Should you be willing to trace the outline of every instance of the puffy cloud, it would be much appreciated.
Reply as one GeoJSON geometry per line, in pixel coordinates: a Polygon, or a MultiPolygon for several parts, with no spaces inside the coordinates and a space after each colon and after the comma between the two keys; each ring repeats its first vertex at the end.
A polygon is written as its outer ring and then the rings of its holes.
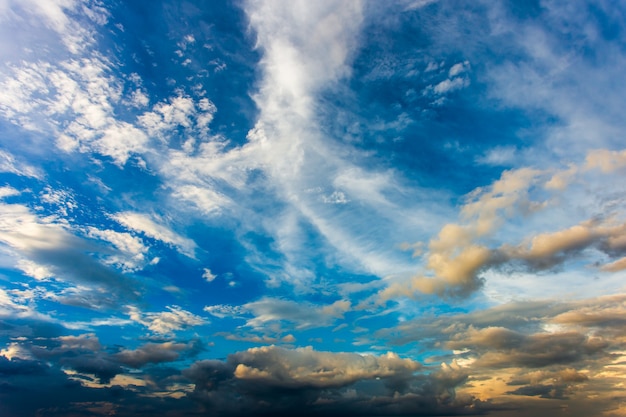
{"type": "Polygon", "coordinates": [[[300,388],[305,387],[324,388],[345,386],[364,379],[387,378],[396,378],[405,379],[409,377],[420,368],[419,364],[409,359],[402,359],[392,353],[380,357],[366,356],[350,353],[317,352],[310,348],[301,348],[293,350],[288,350],[275,347],[261,347],[234,354],[228,358],[230,362],[237,363],[234,373],[235,378],[278,387],[291,388],[300,388]]]}
{"type": "Polygon", "coordinates": [[[211,282],[213,281],[218,277],[214,274],[213,274],[209,268],[205,268],[204,267],[202,276],[207,282],[211,282]]]}
{"type": "Polygon", "coordinates": [[[533,206],[528,200],[529,189],[541,172],[536,170],[526,168],[517,170],[505,171],[499,179],[486,189],[478,188],[468,196],[468,202],[461,208],[461,216],[466,220],[465,224],[450,223],[443,226],[436,238],[431,239],[428,246],[429,250],[426,256],[426,271],[431,273],[416,276],[407,283],[394,283],[380,293],[383,300],[400,295],[411,296],[416,292],[444,294],[448,291],[458,294],[466,294],[478,288],[481,283],[478,274],[489,265],[499,263],[498,254],[486,246],[477,243],[480,239],[492,234],[501,226],[505,219],[517,213],[526,211],[533,206]]]}
{"type": "Polygon", "coordinates": [[[61,336],[47,340],[41,340],[36,344],[32,344],[29,348],[32,355],[36,358],[55,362],[82,374],[95,375],[104,385],[110,381],[114,377],[124,371],[118,363],[103,351],[103,347],[100,343],[99,339],[93,334],[85,334],[77,336],[61,336]]]}
{"type": "Polygon", "coordinates": [[[243,306],[221,305],[212,305],[210,306],[205,306],[203,310],[212,315],[219,318],[232,317],[234,318],[246,312],[246,310],[243,306]]]}
{"type": "MultiPolygon", "coordinates": [[[[157,374],[153,375],[154,391],[140,380],[118,374],[110,380],[110,384],[98,384],[87,374],[81,374],[71,369],[70,363],[65,363],[62,369],[60,364],[49,361],[8,359],[0,355],[0,411],[6,416],[25,417],[39,414],[60,417],[70,415],[81,416],[108,415],[112,412],[123,415],[135,415],[146,412],[156,415],[184,415],[193,414],[197,408],[194,404],[184,398],[171,398],[155,395],[161,387],[163,377],[157,374]],[[136,384],[125,383],[130,381],[136,384]]],[[[112,375],[111,363],[101,362],[91,359],[90,363],[79,355],[73,362],[78,367],[91,373],[97,372],[106,379],[112,375]]]]}
{"type": "MultiPolygon", "coordinates": [[[[590,265],[599,266],[601,271],[616,272],[623,269],[621,260],[626,247],[625,226],[620,220],[621,213],[616,213],[611,216],[597,215],[595,211],[592,218],[560,230],[538,231],[513,244],[515,234],[502,234],[501,229],[515,230],[512,226],[518,218],[529,219],[533,216],[540,217],[539,211],[550,215],[564,203],[543,194],[545,189],[558,193],[560,197],[575,198],[576,193],[569,197],[564,191],[574,181],[597,181],[597,178],[588,177],[583,165],[570,164],[567,168],[556,172],[527,168],[505,171],[500,178],[487,187],[480,187],[467,194],[465,204],[459,209],[462,222],[445,224],[436,236],[428,242],[428,251],[423,255],[424,269],[410,279],[402,281],[394,280],[379,294],[383,301],[400,296],[415,297],[419,294],[466,295],[481,287],[484,279],[481,274],[490,269],[526,270],[535,271],[550,269],[566,263],[582,252],[592,249],[604,254],[605,258],[596,257],[590,265]],[[493,244],[499,240],[504,242],[499,246],[493,244]],[[613,261],[607,263],[606,256],[613,261]]],[[[537,224],[545,230],[550,226],[537,220],[537,224]]],[[[605,154],[598,151],[589,152],[590,157],[598,153],[605,154]]]]}
{"type": "Polygon", "coordinates": [[[3,186],[5,187],[0,187],[0,199],[4,199],[4,198],[13,196],[21,194],[19,193],[21,192],[12,187],[8,186],[3,186]]]}
{"type": "Polygon", "coordinates": [[[565,364],[580,363],[605,349],[610,345],[605,341],[596,337],[591,337],[575,332],[547,333],[540,333],[529,335],[517,334],[506,329],[491,329],[487,328],[476,331],[470,328],[466,334],[460,333],[449,343],[449,347],[460,347],[478,350],[479,357],[476,361],[476,367],[501,368],[515,367],[528,368],[537,368],[565,364]]]}
{"type": "Polygon", "coordinates": [[[468,81],[462,78],[454,78],[448,79],[442,81],[433,87],[432,86],[432,91],[437,94],[442,95],[465,87],[470,84],[468,81]]]}
{"type": "Polygon", "coordinates": [[[454,388],[465,381],[466,376],[457,365],[450,366],[446,365],[426,375],[421,374],[422,365],[410,359],[403,359],[392,353],[380,356],[315,351],[310,348],[286,349],[273,346],[268,346],[235,353],[224,362],[212,360],[198,361],[182,373],[196,385],[191,397],[213,412],[237,415],[241,413],[284,415],[295,413],[314,415],[321,413],[332,415],[371,415],[392,414],[430,415],[438,413],[454,414],[469,410],[473,403],[470,397],[456,398],[454,388]]]}
{"type": "Polygon", "coordinates": [[[378,337],[391,337],[393,343],[416,344],[425,351],[447,349],[450,354],[428,358],[426,362],[454,359],[468,377],[468,383],[457,388],[457,392],[513,406],[520,396],[537,396],[547,399],[567,399],[585,408],[611,409],[609,398],[616,393],[613,383],[624,376],[623,368],[615,365],[622,362],[621,353],[626,345],[626,337],[623,324],[624,294],[571,301],[545,300],[507,303],[482,310],[459,314],[440,314],[401,323],[395,328],[379,331],[378,337]],[[589,399],[590,392],[598,399],[589,399]]]}
{"type": "Polygon", "coordinates": [[[142,312],[137,308],[133,306],[128,306],[128,314],[132,320],[145,326],[153,332],[163,335],[169,335],[177,331],[185,330],[191,327],[206,324],[207,320],[190,312],[185,310],[178,306],[168,306],[167,311],[157,312],[142,312]]]}
{"type": "Polygon", "coordinates": [[[601,268],[603,271],[614,272],[621,271],[626,269],[626,257],[622,257],[622,258],[608,264],[602,266],[601,268]]]}
{"type": "Polygon", "coordinates": [[[11,361],[14,358],[30,360],[34,358],[33,357],[28,349],[24,348],[21,344],[16,342],[12,342],[5,348],[0,350],[0,356],[3,356],[11,361]]]}
{"type": "Polygon", "coordinates": [[[110,229],[101,230],[91,226],[87,228],[87,235],[91,237],[100,239],[110,243],[121,253],[118,255],[114,255],[108,258],[108,262],[115,265],[120,265],[127,271],[131,271],[139,269],[146,263],[145,256],[148,250],[141,239],[128,233],[118,232],[110,229]]]}
{"type": "Polygon", "coordinates": [[[586,168],[591,169],[597,168],[598,169],[605,173],[610,173],[623,168],[626,167],[626,150],[614,151],[603,149],[599,149],[594,151],[589,152],[586,158],[586,168]]]}
{"type": "Polygon", "coordinates": [[[197,103],[193,98],[186,96],[180,95],[170,99],[169,103],[163,102],[155,104],[151,111],[145,113],[138,117],[139,125],[143,127],[151,137],[156,137],[167,143],[168,139],[165,133],[170,133],[178,127],[182,127],[186,129],[197,128],[205,137],[208,133],[208,127],[213,119],[213,115],[217,110],[216,106],[207,98],[200,99],[197,103]]]}
{"type": "MultiPolygon", "coordinates": [[[[543,269],[562,262],[568,253],[578,251],[593,246],[610,254],[611,252],[623,253],[626,248],[626,242],[624,237],[626,232],[626,224],[611,224],[612,222],[603,223],[591,220],[564,230],[548,233],[539,234],[533,237],[527,245],[523,244],[515,247],[509,246],[504,246],[500,250],[507,258],[524,260],[531,266],[537,269],[543,269]]],[[[602,268],[609,270],[615,269],[615,263],[611,266],[607,265],[602,268]]]]}

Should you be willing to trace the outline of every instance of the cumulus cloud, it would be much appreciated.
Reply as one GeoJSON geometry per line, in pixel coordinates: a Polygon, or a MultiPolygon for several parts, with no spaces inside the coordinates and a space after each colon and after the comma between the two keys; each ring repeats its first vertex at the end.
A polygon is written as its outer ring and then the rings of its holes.
{"type": "Polygon", "coordinates": [[[146,262],[145,255],[148,251],[148,247],[144,245],[142,240],[128,233],[119,232],[109,229],[105,230],[101,230],[94,227],[87,227],[87,235],[110,243],[121,253],[118,255],[113,255],[108,258],[108,262],[115,265],[120,265],[126,271],[132,271],[142,268],[146,262]]]}
{"type": "Polygon", "coordinates": [[[233,353],[225,362],[212,360],[198,361],[182,373],[196,385],[192,397],[214,412],[237,415],[241,413],[284,415],[295,412],[307,415],[322,413],[333,415],[345,414],[352,415],[397,414],[427,415],[438,412],[455,414],[472,405],[471,397],[456,398],[453,389],[467,378],[457,366],[446,365],[428,375],[421,375],[422,365],[410,359],[403,359],[392,353],[379,356],[315,351],[310,348],[286,349],[272,346],[233,353]],[[240,401],[232,402],[235,395],[240,401]]]}
{"type": "Polygon", "coordinates": [[[19,193],[21,192],[12,187],[8,186],[3,186],[5,187],[0,187],[0,199],[4,199],[4,198],[13,196],[21,194],[19,193]]]}
{"type": "Polygon", "coordinates": [[[448,349],[448,355],[426,358],[426,362],[454,359],[468,377],[469,383],[457,389],[457,393],[465,393],[480,398],[498,398],[501,403],[515,404],[515,396],[538,396],[548,399],[569,399],[589,407],[610,407],[605,400],[616,392],[612,383],[623,376],[623,369],[609,364],[622,362],[614,353],[622,351],[626,340],[623,326],[624,294],[571,301],[554,300],[513,302],[462,314],[447,314],[420,318],[399,324],[396,328],[379,330],[379,337],[390,336],[393,342],[401,344],[418,344],[424,349],[448,349]],[[589,391],[598,396],[598,403],[587,398],[589,391]]]}
{"type": "MultiPolygon", "coordinates": [[[[579,165],[571,164],[566,168],[557,172],[528,168],[523,168],[505,171],[498,180],[486,187],[480,187],[469,193],[459,211],[461,222],[445,224],[436,236],[429,241],[428,250],[423,254],[424,270],[407,281],[392,281],[380,294],[382,300],[403,296],[413,297],[417,294],[466,295],[481,287],[483,283],[482,273],[490,269],[500,269],[538,271],[547,270],[566,263],[582,252],[593,250],[602,253],[611,260],[599,259],[589,264],[607,272],[616,272],[622,269],[621,261],[626,245],[624,238],[625,226],[619,215],[607,216],[596,216],[560,230],[537,231],[515,243],[512,236],[502,236],[500,231],[517,218],[530,219],[540,213],[556,209],[562,203],[557,199],[544,195],[542,188],[558,193],[560,199],[567,195],[564,190],[574,182],[589,180],[586,176],[587,161],[579,165]],[[503,241],[499,247],[493,243],[503,241]]],[[[541,224],[541,228],[547,229],[549,225],[541,224]]],[[[599,151],[593,151],[588,155],[594,155],[599,151]]]]}
{"type": "Polygon", "coordinates": [[[214,281],[217,277],[217,275],[213,274],[211,270],[209,268],[205,268],[204,267],[202,276],[207,282],[211,282],[214,281]]]}
{"type": "Polygon", "coordinates": [[[598,169],[603,172],[608,173],[623,169],[626,165],[626,150],[613,151],[605,149],[599,149],[589,152],[587,156],[585,168],[590,169],[598,169]]]}
{"type": "Polygon", "coordinates": [[[157,312],[142,312],[136,307],[132,306],[128,306],[128,315],[132,320],[145,326],[150,330],[155,333],[163,335],[170,335],[178,331],[187,329],[196,326],[206,324],[207,320],[190,312],[185,310],[178,306],[168,306],[167,311],[157,312]]]}
{"type": "Polygon", "coordinates": [[[0,79],[0,84],[8,90],[0,101],[0,113],[14,123],[28,130],[47,131],[55,135],[57,148],[67,152],[91,152],[110,157],[119,166],[125,165],[131,156],[144,153],[148,142],[148,137],[145,132],[133,124],[116,117],[116,106],[120,102],[123,83],[112,75],[112,64],[100,55],[95,53],[80,59],[71,59],[57,63],[37,62],[27,62],[23,65],[10,67],[11,73],[0,79]],[[54,117],[64,119],[63,124],[52,121],[54,117]],[[41,115],[52,116],[47,118],[41,115]]]}
{"type": "MultiPolygon", "coordinates": [[[[78,415],[105,415],[114,412],[122,412],[130,416],[147,411],[153,414],[169,414],[182,415],[193,414],[197,408],[191,401],[182,398],[182,394],[175,399],[158,395],[160,390],[168,386],[168,377],[180,377],[178,373],[155,373],[147,377],[150,381],[149,386],[144,380],[117,372],[122,370],[113,357],[102,352],[89,353],[79,347],[67,348],[62,351],[58,349],[54,355],[47,354],[44,360],[29,358],[10,358],[0,355],[0,385],[4,388],[0,394],[0,411],[9,416],[24,417],[40,414],[53,416],[78,415]]],[[[172,386],[172,392],[177,388],[172,386]]]]}
{"type": "Polygon", "coordinates": [[[428,273],[416,276],[408,283],[394,283],[380,293],[383,299],[401,295],[410,296],[416,292],[444,294],[449,288],[462,294],[473,291],[481,285],[478,273],[491,264],[497,262],[496,255],[491,249],[479,243],[481,238],[491,235],[500,227],[506,218],[518,213],[530,210],[533,206],[528,199],[529,189],[541,171],[524,168],[519,170],[505,171],[500,178],[489,187],[477,189],[468,196],[468,202],[461,208],[461,216],[466,220],[465,224],[450,223],[443,226],[436,238],[430,240],[426,257],[426,267],[428,273]]]}
{"type": "MultiPolygon", "coordinates": [[[[608,253],[623,253],[626,248],[626,241],[624,237],[626,232],[626,225],[613,222],[601,222],[590,220],[566,229],[550,233],[544,233],[533,236],[530,242],[521,244],[515,247],[511,246],[504,246],[499,250],[509,259],[523,260],[534,269],[544,269],[563,262],[571,252],[578,252],[586,248],[595,247],[608,253]]],[[[619,265],[619,261],[601,267],[606,270],[620,270],[614,266],[619,265]]]]}
{"type": "Polygon", "coordinates": [[[195,111],[195,105],[192,98],[184,96],[179,96],[172,99],[170,103],[158,103],[154,106],[153,111],[145,113],[138,118],[139,122],[146,130],[150,136],[163,138],[161,140],[167,140],[161,135],[165,132],[180,126],[187,128],[192,127],[192,122],[191,118],[195,111]]]}
{"type": "Polygon", "coordinates": [[[392,353],[377,357],[373,356],[366,356],[350,353],[340,353],[318,352],[310,348],[304,348],[289,350],[273,347],[263,347],[233,354],[228,360],[237,364],[234,371],[235,378],[246,381],[255,381],[277,387],[300,388],[304,387],[325,388],[345,386],[363,379],[388,378],[408,378],[420,368],[419,364],[409,359],[402,359],[392,353]]]}

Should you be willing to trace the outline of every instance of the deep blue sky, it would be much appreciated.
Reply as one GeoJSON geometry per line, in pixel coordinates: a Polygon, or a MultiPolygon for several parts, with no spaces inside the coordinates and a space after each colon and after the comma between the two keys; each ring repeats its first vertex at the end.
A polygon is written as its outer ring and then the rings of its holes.
{"type": "Polygon", "coordinates": [[[450,1],[438,0],[356,1],[207,1],[7,0],[0,2],[0,410],[1,416],[198,415],[352,415],[356,416],[441,415],[548,416],[561,409],[571,416],[626,415],[623,396],[626,298],[625,138],[626,4],[622,1],[450,1]]]}

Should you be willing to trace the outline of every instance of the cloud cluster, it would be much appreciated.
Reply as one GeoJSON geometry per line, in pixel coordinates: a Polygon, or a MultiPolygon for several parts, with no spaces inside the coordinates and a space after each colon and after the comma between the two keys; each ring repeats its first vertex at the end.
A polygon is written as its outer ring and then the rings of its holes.
{"type": "Polygon", "coordinates": [[[290,350],[271,346],[250,349],[230,355],[226,362],[210,360],[198,361],[182,373],[196,385],[192,397],[205,406],[207,411],[237,415],[249,414],[262,415],[287,415],[294,412],[312,415],[323,413],[333,415],[365,415],[398,414],[427,415],[446,412],[452,414],[468,412],[473,404],[470,397],[456,398],[453,389],[465,380],[466,376],[456,367],[444,366],[439,370],[426,375],[421,374],[422,365],[409,359],[402,359],[392,353],[381,356],[362,355],[353,353],[319,352],[307,347],[290,350]],[[232,402],[235,395],[240,401],[232,402]]]}
{"type": "Polygon", "coordinates": [[[78,237],[67,223],[55,217],[40,217],[22,204],[3,204],[2,209],[4,214],[0,220],[0,229],[2,233],[0,240],[12,250],[18,260],[16,264],[26,274],[40,280],[54,277],[56,280],[72,284],[77,288],[82,285],[86,294],[96,292],[100,294],[107,292],[109,297],[99,295],[100,301],[94,300],[94,307],[109,305],[118,299],[134,300],[136,295],[132,279],[105,265],[88,252],[99,252],[107,254],[108,250],[94,242],[78,237]]]}
{"type": "MultiPolygon", "coordinates": [[[[68,335],[49,338],[44,337],[32,338],[24,338],[19,342],[13,342],[7,349],[2,351],[2,355],[11,361],[45,361],[54,366],[59,366],[72,371],[67,374],[78,380],[83,379],[93,386],[102,385],[125,385],[124,381],[131,376],[128,374],[129,368],[140,369],[150,365],[172,362],[185,358],[193,357],[203,350],[202,344],[197,340],[186,342],[173,342],[147,343],[135,349],[128,349],[119,347],[113,348],[103,346],[96,334],[81,334],[76,336],[68,335]]],[[[141,385],[141,378],[134,382],[141,385]]]]}
{"type": "Polygon", "coordinates": [[[568,182],[581,182],[596,174],[597,166],[588,162],[598,155],[611,154],[604,151],[591,151],[584,162],[556,172],[527,168],[505,171],[500,178],[488,187],[478,188],[469,194],[465,203],[460,209],[461,223],[450,223],[443,226],[436,237],[430,240],[427,251],[424,255],[425,273],[415,276],[408,282],[393,283],[381,292],[382,301],[399,296],[413,297],[420,293],[447,295],[466,295],[481,287],[483,280],[480,275],[488,269],[527,270],[535,272],[560,266],[587,250],[593,250],[603,253],[611,262],[602,258],[595,263],[601,271],[614,272],[623,269],[623,258],[626,248],[624,241],[626,229],[622,213],[618,211],[610,216],[603,215],[602,211],[593,213],[591,218],[560,230],[536,233],[525,237],[518,243],[509,243],[511,236],[505,236],[500,232],[514,219],[520,217],[529,223],[533,217],[547,216],[561,205],[568,194],[562,194],[557,198],[544,194],[546,190],[562,193],[568,182]],[[493,245],[501,239],[500,245],[493,245]]]}
{"type": "MultiPolygon", "coordinates": [[[[624,78],[622,7],[602,2],[586,7],[543,1],[540,9],[494,4],[401,1],[389,7],[361,1],[240,1],[258,59],[252,91],[215,93],[227,74],[190,71],[205,55],[194,55],[219,25],[183,35],[161,48],[183,71],[159,82],[164,62],[148,59],[145,68],[138,54],[155,55],[146,41],[126,56],[122,23],[105,26],[112,15],[98,1],[52,0],[45,2],[0,0],[0,34],[33,30],[33,39],[53,38],[37,51],[7,42],[0,49],[0,112],[10,139],[14,129],[26,140],[0,151],[0,172],[8,184],[0,188],[0,262],[5,274],[0,302],[0,415],[356,415],[520,415],[570,404],[569,415],[623,414],[625,300],[622,279],[626,266],[626,220],[624,211],[623,88],[614,81],[624,78]],[[621,294],[593,299],[502,302],[545,290],[551,280],[561,293],[572,286],[576,274],[601,292],[621,294]],[[523,273],[532,275],[538,286],[516,294],[476,293],[488,282],[514,281],[523,273]],[[228,97],[249,94],[257,107],[240,130],[228,97]],[[324,351],[295,345],[308,337],[328,349],[394,350],[384,355],[324,351]],[[197,331],[207,341],[219,335],[206,357],[226,357],[193,361],[203,348],[201,342],[182,340],[182,333],[197,331]],[[242,286],[222,299],[218,292],[231,266],[242,286]],[[382,330],[354,339],[347,329],[351,320],[382,330]],[[143,345],[104,345],[103,341],[127,336],[151,340],[143,345]],[[376,57],[407,48],[406,66],[376,57]],[[195,273],[197,280],[169,285],[184,268],[195,273]],[[205,312],[221,319],[211,328],[195,302],[201,302],[205,312]],[[170,259],[150,258],[156,250],[170,259]],[[100,316],[115,311],[125,318],[100,316]],[[67,335],[69,331],[103,332],[67,335]],[[347,102],[355,109],[338,111],[347,102]],[[127,73],[138,67],[146,74],[127,73]]],[[[180,7],[205,18],[191,1],[180,7]]],[[[162,14],[172,21],[173,8],[167,1],[162,14]]]]}
{"type": "Polygon", "coordinates": [[[145,326],[151,331],[157,334],[166,335],[172,335],[174,332],[205,324],[207,323],[207,320],[190,312],[185,310],[178,306],[166,306],[167,311],[155,312],[143,312],[134,306],[128,306],[128,315],[132,320],[145,326]]]}
{"type": "Polygon", "coordinates": [[[166,375],[154,374],[149,388],[141,380],[130,377],[123,378],[119,376],[111,380],[111,384],[101,384],[93,382],[89,376],[76,374],[67,363],[63,369],[51,362],[28,359],[7,359],[0,355],[0,383],[2,387],[0,394],[0,412],[7,416],[16,417],[26,417],[39,414],[62,417],[67,415],[80,416],[108,415],[112,414],[129,417],[147,412],[156,415],[172,416],[183,415],[192,415],[195,411],[195,405],[183,397],[173,398],[155,395],[161,389],[174,388],[166,375]]]}
{"type": "Polygon", "coordinates": [[[433,357],[426,362],[454,359],[468,376],[467,383],[457,391],[483,399],[489,399],[496,404],[515,404],[519,396],[561,399],[568,398],[582,406],[579,415],[583,415],[589,407],[608,410],[615,406],[614,400],[609,400],[616,392],[613,385],[624,373],[620,357],[626,341],[622,318],[618,317],[623,313],[625,296],[621,294],[575,301],[559,302],[550,300],[540,301],[515,302],[469,313],[422,318],[400,324],[396,328],[379,331],[379,337],[389,336],[399,344],[418,343],[426,352],[436,348],[444,348],[450,353],[443,357],[433,357]],[[588,397],[592,392],[595,397],[588,397]]]}

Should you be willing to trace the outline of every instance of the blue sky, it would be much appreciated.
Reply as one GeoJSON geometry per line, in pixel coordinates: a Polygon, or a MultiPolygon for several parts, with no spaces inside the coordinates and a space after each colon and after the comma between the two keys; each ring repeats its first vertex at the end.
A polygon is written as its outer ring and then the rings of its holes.
{"type": "Polygon", "coordinates": [[[622,114],[626,103],[626,3],[619,1],[450,1],[438,0],[356,1],[209,1],[0,0],[0,401],[2,416],[275,415],[431,416],[436,415],[549,416],[625,416],[626,300],[626,122],[622,114]]]}

